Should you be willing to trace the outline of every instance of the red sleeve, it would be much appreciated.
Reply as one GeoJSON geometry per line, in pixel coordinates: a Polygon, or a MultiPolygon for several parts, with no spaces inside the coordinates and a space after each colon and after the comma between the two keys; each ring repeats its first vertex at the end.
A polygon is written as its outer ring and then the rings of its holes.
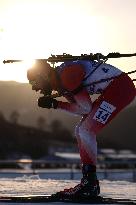
{"type": "Polygon", "coordinates": [[[90,97],[86,89],[81,90],[80,92],[73,96],[73,103],[72,101],[68,102],[63,102],[59,101],[58,106],[58,108],[74,114],[81,115],[87,114],[91,111],[92,107],[92,102],[90,97]]]}
{"type": "Polygon", "coordinates": [[[80,64],[71,64],[73,65],[69,65],[65,66],[64,70],[61,72],[60,77],[62,85],[63,88],[69,91],[72,91],[78,88],[81,84],[84,78],[85,74],[84,66],[80,64]]]}

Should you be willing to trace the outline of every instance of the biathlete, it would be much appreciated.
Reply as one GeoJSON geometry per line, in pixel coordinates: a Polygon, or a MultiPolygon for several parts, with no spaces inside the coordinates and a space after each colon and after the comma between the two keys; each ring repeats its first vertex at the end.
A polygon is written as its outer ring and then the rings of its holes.
{"type": "Polygon", "coordinates": [[[118,113],[124,108],[131,103],[135,96],[135,87],[130,77],[119,69],[111,65],[104,62],[96,61],[85,61],[80,60],[76,61],[72,61],[63,63],[59,66],[54,69],[47,63],[41,61],[32,68],[28,70],[27,76],[30,84],[32,85],[32,90],[39,91],[44,94],[48,90],[54,90],[59,92],[63,96],[68,100],[65,102],[59,101],[49,96],[43,96],[38,99],[38,106],[44,108],[50,109],[51,108],[63,110],[71,113],[75,115],[80,115],[81,119],[75,130],[75,135],[77,139],[81,159],[82,169],[82,174],[83,176],[80,183],[75,187],[58,192],[57,196],[64,198],[70,197],[95,197],[99,195],[100,191],[100,187],[96,172],[97,156],[97,147],[96,136],[118,113]],[[90,96],[94,94],[101,94],[93,103],[90,96]],[[111,79],[109,80],[101,81],[101,79],[111,79]]]}

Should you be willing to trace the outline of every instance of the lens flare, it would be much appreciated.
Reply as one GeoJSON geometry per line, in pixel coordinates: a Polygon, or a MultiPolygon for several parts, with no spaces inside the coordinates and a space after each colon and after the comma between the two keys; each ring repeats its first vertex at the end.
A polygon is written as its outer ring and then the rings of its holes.
{"type": "Polygon", "coordinates": [[[26,68],[26,70],[34,66],[36,62],[36,60],[32,59],[25,59],[27,60],[23,60],[21,63],[21,64],[24,69],[26,68]]]}

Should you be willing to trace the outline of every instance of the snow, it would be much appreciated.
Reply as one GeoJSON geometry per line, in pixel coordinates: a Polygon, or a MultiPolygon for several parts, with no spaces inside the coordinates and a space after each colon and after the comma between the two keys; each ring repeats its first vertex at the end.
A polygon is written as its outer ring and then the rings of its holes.
{"type": "MultiPolygon", "coordinates": [[[[40,178],[39,175],[24,175],[24,176],[12,178],[0,178],[0,196],[7,196],[24,195],[28,194],[35,195],[51,194],[58,191],[65,189],[63,188],[68,188],[76,185],[79,181],[80,180],[64,180],[46,179],[40,178]]],[[[101,195],[107,197],[117,198],[130,199],[135,199],[136,201],[136,183],[132,182],[124,181],[114,181],[106,180],[102,179],[104,180],[100,180],[101,190],[101,195]]],[[[15,204],[13,203],[6,203],[6,205],[10,204],[11,205],[15,204]]],[[[31,203],[26,203],[29,204],[33,204],[31,203]]],[[[48,204],[50,203],[45,203],[48,204]]],[[[65,203],[60,203],[63,204],[65,203]]]]}

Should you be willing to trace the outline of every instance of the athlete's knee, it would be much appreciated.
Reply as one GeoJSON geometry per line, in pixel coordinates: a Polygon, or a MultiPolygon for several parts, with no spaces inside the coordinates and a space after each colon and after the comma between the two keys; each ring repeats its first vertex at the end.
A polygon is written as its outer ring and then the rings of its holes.
{"type": "Polygon", "coordinates": [[[81,130],[82,125],[84,121],[84,116],[79,123],[79,124],[76,125],[75,130],[75,136],[78,138],[80,138],[81,130]]]}
{"type": "Polygon", "coordinates": [[[79,138],[80,136],[80,130],[79,132],[80,128],[80,124],[78,124],[77,126],[76,124],[75,130],[75,134],[76,138],[79,138]]]}
{"type": "Polygon", "coordinates": [[[85,138],[90,138],[90,139],[95,137],[95,133],[93,133],[93,132],[88,125],[88,123],[83,122],[80,126],[78,130],[78,132],[80,136],[80,138],[87,139],[85,138]]]}

